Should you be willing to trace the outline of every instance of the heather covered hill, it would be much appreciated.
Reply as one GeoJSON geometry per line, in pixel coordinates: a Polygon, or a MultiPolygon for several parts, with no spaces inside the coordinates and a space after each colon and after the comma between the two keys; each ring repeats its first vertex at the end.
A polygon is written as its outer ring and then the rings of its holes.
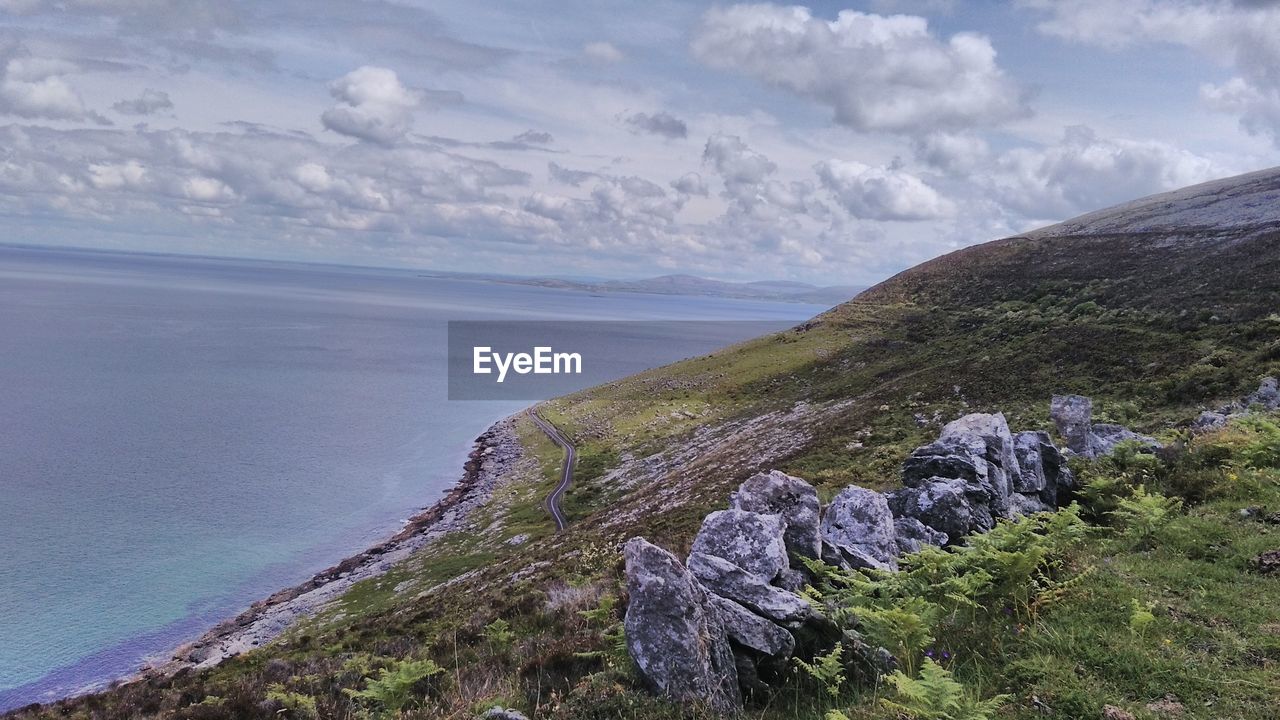
{"type": "MultiPolygon", "coordinates": [[[[1184,718],[1273,718],[1280,682],[1280,578],[1261,560],[1280,543],[1280,441],[1275,416],[1259,413],[1197,436],[1186,430],[1203,409],[1239,401],[1280,369],[1280,171],[1270,170],[1138,201],[1024,235],[967,248],[908,270],[799,327],[542,404],[538,411],[576,442],[579,466],[564,503],[569,530],[556,533],[541,504],[558,479],[560,450],[523,419],[515,424],[524,455],[466,525],[434,540],[382,576],[365,581],[275,642],[210,669],[185,670],[24,716],[107,718],[355,717],[470,718],[498,704],[540,719],[713,717],[654,697],[620,649],[625,608],[621,547],[637,534],[683,558],[706,515],[725,508],[730,492],[759,471],[780,470],[811,483],[824,504],[849,484],[890,491],[901,483],[903,461],[955,419],[971,413],[1003,413],[1012,428],[1057,433],[1048,408],[1053,394],[1092,396],[1096,420],[1122,423],[1161,440],[1170,450],[1070,461],[1081,485],[1070,536],[1049,546],[1043,533],[1025,528],[1000,531],[973,562],[1031,562],[1027,582],[994,590],[946,615],[919,621],[931,656],[973,707],[1000,706],[974,718],[1104,717],[1184,718]]],[[[831,660],[809,657],[782,674],[790,679],[747,701],[752,718],[819,718],[836,709],[851,718],[948,717],[910,704],[908,683],[893,688],[831,660]]],[[[880,578],[875,598],[907,597],[909,586],[880,578]]],[[[828,587],[832,595],[883,613],[901,611],[828,587]]],[[[938,674],[907,679],[951,690],[938,674]]],[[[930,667],[920,659],[898,668],[930,667]]]]}

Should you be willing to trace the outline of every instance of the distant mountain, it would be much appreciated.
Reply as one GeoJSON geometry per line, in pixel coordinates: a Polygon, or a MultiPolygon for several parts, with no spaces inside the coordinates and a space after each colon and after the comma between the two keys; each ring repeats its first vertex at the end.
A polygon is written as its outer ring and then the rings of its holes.
{"type": "Polygon", "coordinates": [[[853,286],[817,286],[800,282],[782,281],[727,282],[683,274],[673,274],[644,279],[590,282],[557,278],[489,278],[498,282],[582,290],[593,292],[624,292],[653,294],[725,297],[829,305],[835,305],[851,299],[865,288],[853,286]]]}

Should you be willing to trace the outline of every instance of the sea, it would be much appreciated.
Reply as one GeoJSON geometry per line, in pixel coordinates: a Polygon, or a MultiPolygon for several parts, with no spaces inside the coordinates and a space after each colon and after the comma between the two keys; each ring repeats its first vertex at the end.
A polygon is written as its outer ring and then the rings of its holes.
{"type": "Polygon", "coordinates": [[[439,499],[458,478],[473,439],[493,422],[530,405],[527,400],[449,401],[445,376],[447,325],[450,320],[726,321],[724,332],[704,336],[678,329],[605,373],[610,378],[700,354],[760,332],[761,323],[784,328],[826,310],[824,306],[706,297],[587,292],[400,270],[0,245],[0,711],[102,687],[281,587],[292,585],[397,531],[408,517],[439,499]]]}

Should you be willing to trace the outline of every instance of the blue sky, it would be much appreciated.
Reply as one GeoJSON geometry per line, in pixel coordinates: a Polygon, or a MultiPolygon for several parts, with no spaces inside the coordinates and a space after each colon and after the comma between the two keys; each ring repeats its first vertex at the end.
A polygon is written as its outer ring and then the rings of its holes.
{"type": "Polygon", "coordinates": [[[0,0],[0,236],[7,241],[474,271],[628,277],[683,271],[727,279],[780,278],[828,284],[866,284],[933,256],[1160,190],[1280,164],[1280,4],[1261,0],[1017,0],[1010,2],[891,0],[801,6],[654,1],[638,3],[285,0],[0,0]]]}

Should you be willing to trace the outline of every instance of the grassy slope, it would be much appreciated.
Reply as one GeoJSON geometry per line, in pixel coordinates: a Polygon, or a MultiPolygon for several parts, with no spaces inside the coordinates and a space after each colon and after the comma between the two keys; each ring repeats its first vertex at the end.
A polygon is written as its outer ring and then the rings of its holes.
{"type": "MultiPolygon", "coordinates": [[[[621,460],[679,446],[697,430],[776,411],[855,400],[832,413],[773,465],[810,479],[826,494],[850,482],[876,487],[893,486],[902,457],[964,411],[1003,410],[1016,429],[1048,427],[1047,402],[1054,392],[1077,391],[1097,398],[1102,415],[1157,434],[1191,418],[1209,400],[1234,396],[1280,368],[1280,235],[1246,241],[1193,241],[1174,247],[1157,237],[1011,239],[963,250],[906,272],[799,328],[548,403],[544,414],[580,442],[579,475],[566,503],[574,526],[557,537],[538,507],[553,480],[559,454],[526,424],[521,428],[543,474],[505,492],[481,525],[491,531],[453,537],[381,580],[360,585],[338,609],[295,629],[283,641],[206,673],[135,686],[67,704],[60,712],[86,717],[278,717],[280,701],[262,702],[273,682],[315,699],[322,717],[355,717],[360,708],[342,693],[396,656],[433,657],[448,671],[414,688],[421,704],[405,717],[465,717],[495,701],[513,704],[541,717],[668,717],[673,711],[636,690],[605,636],[610,618],[580,614],[620,596],[617,542],[639,533],[678,551],[686,548],[703,514],[720,506],[750,468],[725,457],[702,457],[653,484],[627,488],[605,472],[621,460]],[[678,481],[686,484],[657,511],[653,492],[678,481]],[[422,594],[420,589],[471,572],[444,590],[422,594]],[[503,542],[518,532],[533,535],[523,546],[503,542]]],[[[1098,541],[1076,560],[1099,568],[1082,598],[1047,615],[1029,637],[992,634],[993,645],[956,670],[985,688],[1016,691],[1008,716],[1034,718],[1033,693],[1058,708],[1061,717],[1095,716],[1102,702],[1136,705],[1170,691],[1195,698],[1191,717],[1273,717],[1279,580],[1244,575],[1244,559],[1280,541],[1231,518],[1243,501],[1279,503],[1274,472],[1252,471],[1250,489],[1225,492],[1178,520],[1182,540],[1141,552],[1098,541]],[[1135,597],[1163,608],[1147,637],[1116,632],[1135,597]]],[[[792,693],[759,711],[764,717],[821,716],[813,695],[792,693]]],[[[867,701],[843,698],[869,717],[867,701]]]]}

